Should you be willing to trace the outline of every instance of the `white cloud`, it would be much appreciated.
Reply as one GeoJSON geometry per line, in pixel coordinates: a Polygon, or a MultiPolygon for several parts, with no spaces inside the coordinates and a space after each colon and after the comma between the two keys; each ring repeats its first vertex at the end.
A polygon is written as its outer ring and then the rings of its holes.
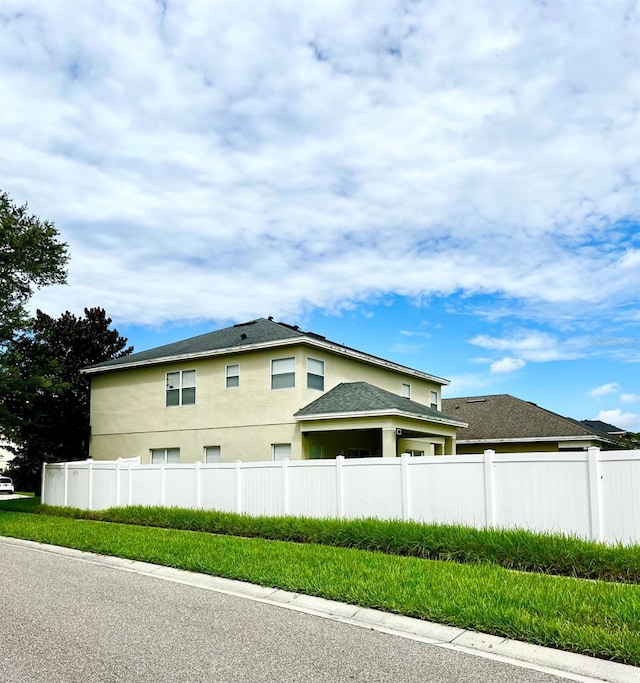
{"type": "MultiPolygon", "coordinates": [[[[639,24],[624,0],[586,4],[578,14],[569,4],[475,2],[460,12],[444,0],[400,6],[393,0],[300,3],[194,2],[111,4],[98,1],[7,0],[0,10],[0,66],[3,76],[3,107],[0,119],[0,187],[42,217],[53,220],[71,246],[70,287],[45,289],[33,302],[51,312],[103,305],[118,324],[251,317],[266,312],[290,318],[311,307],[337,308],[391,291],[414,297],[455,292],[497,294],[520,305],[581,315],[632,303],[640,285],[640,251],[622,222],[640,214],[636,114],[640,77],[633,58],[639,24]]],[[[566,356],[572,351],[541,339],[530,348],[495,348],[527,362],[566,356]]]]}
{"type": "Polygon", "coordinates": [[[601,410],[595,418],[593,419],[602,421],[632,432],[636,432],[640,431],[640,414],[637,414],[629,412],[622,412],[618,407],[617,409],[607,410],[601,410]]]}
{"type": "Polygon", "coordinates": [[[580,353],[579,349],[581,342],[575,339],[570,339],[562,341],[547,333],[543,332],[522,330],[509,337],[494,337],[483,334],[477,335],[469,340],[471,344],[495,351],[510,353],[525,361],[542,362],[579,357],[580,353]]]}
{"type": "Polygon", "coordinates": [[[619,392],[620,388],[619,384],[615,382],[611,382],[606,384],[599,386],[590,390],[589,395],[593,397],[600,397],[608,395],[619,392]]]}
{"type": "Polygon", "coordinates": [[[632,403],[640,401],[640,395],[635,394],[631,393],[624,393],[620,395],[620,402],[625,404],[632,403]]]}
{"type": "Polygon", "coordinates": [[[515,371],[522,368],[526,365],[525,361],[520,358],[514,358],[506,357],[491,364],[490,369],[492,373],[506,373],[515,371]]]}

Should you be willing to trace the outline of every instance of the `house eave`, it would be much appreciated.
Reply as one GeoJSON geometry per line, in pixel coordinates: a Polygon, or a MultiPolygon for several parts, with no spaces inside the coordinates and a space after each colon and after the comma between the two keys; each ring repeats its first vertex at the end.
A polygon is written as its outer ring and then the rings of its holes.
{"type": "Polygon", "coordinates": [[[295,337],[295,338],[250,344],[239,347],[237,346],[199,352],[110,365],[110,366],[82,368],[81,373],[87,375],[94,375],[122,370],[195,360],[269,349],[299,345],[305,345],[321,349],[325,351],[357,360],[409,376],[425,380],[441,385],[449,385],[449,380],[439,377],[355,350],[344,347],[337,346],[323,340],[305,337],[295,337]]]}
{"type": "Polygon", "coordinates": [[[546,442],[569,441],[579,441],[594,440],[609,443],[612,442],[601,436],[590,434],[586,434],[581,436],[558,436],[538,437],[498,438],[476,439],[457,439],[457,444],[462,445],[486,444],[493,443],[527,443],[546,442]]]}
{"type": "Polygon", "coordinates": [[[342,419],[392,417],[405,418],[455,427],[468,427],[467,423],[442,418],[420,415],[395,409],[381,409],[383,410],[361,411],[356,411],[336,413],[322,413],[307,415],[294,416],[297,422],[342,419]]]}

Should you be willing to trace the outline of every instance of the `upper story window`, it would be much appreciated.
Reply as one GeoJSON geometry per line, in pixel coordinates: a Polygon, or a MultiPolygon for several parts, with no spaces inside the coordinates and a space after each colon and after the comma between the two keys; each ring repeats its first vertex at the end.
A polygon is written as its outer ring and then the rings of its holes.
{"type": "Polygon", "coordinates": [[[239,364],[226,365],[225,375],[226,377],[226,388],[234,388],[239,386],[239,374],[240,376],[239,364]]]}
{"type": "Polygon", "coordinates": [[[430,407],[436,410],[438,410],[438,393],[435,391],[431,391],[430,394],[430,407]]]}
{"type": "Polygon", "coordinates": [[[307,358],[307,387],[314,389],[324,390],[324,361],[317,360],[312,358],[307,358]]]}
{"type": "Polygon", "coordinates": [[[162,449],[151,449],[151,460],[152,464],[163,464],[180,463],[180,448],[164,448],[162,449]]]}
{"type": "Polygon", "coordinates": [[[185,405],[193,405],[196,401],[196,370],[189,370],[187,371],[179,371],[166,373],[166,407],[185,405]]]}
{"type": "Polygon", "coordinates": [[[402,383],[401,388],[401,394],[402,396],[410,399],[411,397],[411,385],[408,383],[402,383]]]}
{"type": "Polygon", "coordinates": [[[278,389],[295,387],[295,357],[271,360],[271,389],[278,389]]]}

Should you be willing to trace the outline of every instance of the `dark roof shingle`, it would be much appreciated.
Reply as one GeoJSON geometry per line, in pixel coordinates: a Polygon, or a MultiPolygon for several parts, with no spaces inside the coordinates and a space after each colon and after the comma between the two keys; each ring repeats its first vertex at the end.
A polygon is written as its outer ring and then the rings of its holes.
{"type": "Polygon", "coordinates": [[[590,430],[584,425],[534,404],[507,394],[442,399],[443,411],[468,423],[468,427],[461,429],[458,433],[458,441],[473,440],[580,437],[594,436],[594,429],[590,430]]]}
{"type": "Polygon", "coordinates": [[[322,414],[363,413],[379,411],[397,411],[413,414],[422,417],[456,422],[460,421],[432,408],[416,402],[365,382],[341,383],[295,413],[295,417],[311,417],[322,414]]]}

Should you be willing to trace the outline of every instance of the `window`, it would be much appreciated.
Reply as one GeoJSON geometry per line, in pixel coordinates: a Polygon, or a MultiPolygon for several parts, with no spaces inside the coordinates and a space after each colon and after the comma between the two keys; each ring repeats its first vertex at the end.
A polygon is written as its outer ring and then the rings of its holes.
{"type": "Polygon", "coordinates": [[[217,463],[221,462],[221,450],[220,446],[210,446],[205,448],[205,463],[217,463]]]}
{"type": "Polygon", "coordinates": [[[234,388],[239,386],[239,364],[235,364],[231,365],[227,365],[225,370],[226,382],[226,388],[234,388]]]}
{"type": "Polygon", "coordinates": [[[407,383],[402,383],[401,388],[402,392],[401,394],[402,396],[410,399],[411,397],[411,385],[407,383]]]}
{"type": "Polygon", "coordinates": [[[431,391],[430,394],[430,399],[431,403],[430,407],[436,410],[438,410],[438,395],[436,391],[431,391]]]}
{"type": "Polygon", "coordinates": [[[291,443],[286,443],[284,444],[272,444],[272,459],[275,461],[280,461],[286,459],[290,459],[291,455],[291,443]]]}
{"type": "Polygon", "coordinates": [[[164,449],[151,449],[151,460],[152,464],[163,464],[180,463],[180,448],[166,448],[164,449]]]}
{"type": "Polygon", "coordinates": [[[288,358],[273,360],[271,362],[271,389],[278,389],[295,387],[295,358],[288,358]]]}
{"type": "Polygon", "coordinates": [[[324,390],[324,362],[322,361],[311,358],[307,358],[307,388],[324,390]]]}
{"type": "Polygon", "coordinates": [[[196,394],[196,370],[170,372],[166,374],[166,407],[185,405],[191,405],[195,404],[196,394]]]}

